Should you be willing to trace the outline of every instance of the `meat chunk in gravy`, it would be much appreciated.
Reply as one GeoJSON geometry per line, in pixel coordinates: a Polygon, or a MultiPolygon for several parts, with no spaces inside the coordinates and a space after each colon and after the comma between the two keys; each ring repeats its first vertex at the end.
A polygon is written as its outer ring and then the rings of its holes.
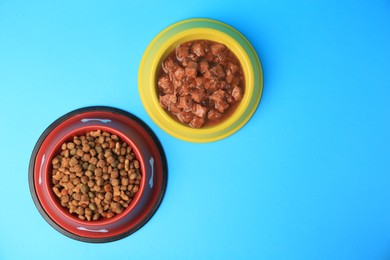
{"type": "Polygon", "coordinates": [[[198,128],[210,126],[221,122],[231,115],[242,99],[245,91],[245,81],[241,65],[235,55],[224,44],[206,40],[197,40],[180,44],[162,63],[162,68],[157,79],[157,93],[159,98],[160,106],[164,109],[173,117],[184,124],[194,128],[198,128]]]}

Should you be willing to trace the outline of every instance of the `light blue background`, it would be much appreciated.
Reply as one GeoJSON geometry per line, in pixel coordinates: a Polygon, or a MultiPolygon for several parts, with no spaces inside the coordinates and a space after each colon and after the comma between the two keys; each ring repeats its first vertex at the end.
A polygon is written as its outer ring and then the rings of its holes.
{"type": "Polygon", "coordinates": [[[1,171],[0,192],[0,259],[186,259],[390,259],[390,2],[386,0],[366,1],[248,1],[35,1],[0,0],[0,144],[1,171]],[[169,178],[165,198],[155,216],[139,231],[120,241],[104,244],[90,244],[76,241],[62,235],[46,223],[33,204],[28,187],[28,164],[35,142],[50,123],[70,110],[93,105],[108,105],[129,111],[144,120],[155,132],[163,144],[169,163],[169,178]],[[175,139],[158,128],[147,115],[140,100],[137,87],[137,70],[145,48],[158,32],[176,21],[194,17],[204,17],[218,19],[231,25],[243,33],[255,47],[263,65],[264,89],[262,100],[254,116],[239,132],[221,141],[205,144],[194,144],[175,139]]]}

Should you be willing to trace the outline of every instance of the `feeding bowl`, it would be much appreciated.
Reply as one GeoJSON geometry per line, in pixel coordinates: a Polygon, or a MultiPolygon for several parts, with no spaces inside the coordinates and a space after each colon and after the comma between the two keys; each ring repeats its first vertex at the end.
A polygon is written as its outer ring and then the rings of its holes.
{"type": "Polygon", "coordinates": [[[196,18],[181,21],[171,25],[159,33],[151,42],[145,51],[140,64],[138,76],[138,82],[140,97],[147,112],[154,122],[162,129],[174,137],[187,141],[194,142],[209,142],[219,140],[228,137],[244,126],[255,112],[260,101],[263,85],[263,76],[260,62],[255,50],[249,42],[242,34],[232,27],[222,22],[210,19],[196,18]],[[196,40],[205,40],[222,43],[233,52],[241,64],[245,80],[245,92],[242,99],[232,115],[220,123],[208,127],[198,128],[192,128],[181,123],[170,116],[160,105],[156,89],[157,79],[162,63],[169,54],[179,45],[183,43],[196,40]]]}
{"type": "Polygon", "coordinates": [[[138,118],[128,112],[110,107],[97,106],[78,109],[64,115],[51,124],[43,133],[38,140],[33,150],[29,167],[29,183],[31,195],[38,210],[45,220],[55,229],[68,237],[85,242],[108,242],[120,239],[133,233],[146,224],[156,211],[163,198],[167,182],[167,164],[164,152],[159,141],[150,128],[138,118]],[[139,162],[142,178],[139,186],[139,190],[134,196],[132,200],[122,213],[118,214],[111,218],[103,218],[88,221],[79,219],[76,215],[69,213],[68,209],[62,206],[53,191],[52,174],[53,167],[51,163],[54,157],[60,153],[62,143],[73,140],[73,136],[79,136],[98,129],[116,135],[131,148],[139,162]]]}

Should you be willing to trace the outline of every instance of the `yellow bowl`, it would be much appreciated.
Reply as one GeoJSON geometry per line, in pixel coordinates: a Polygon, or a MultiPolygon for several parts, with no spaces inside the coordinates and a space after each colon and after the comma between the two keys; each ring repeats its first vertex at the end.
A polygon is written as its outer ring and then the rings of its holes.
{"type": "Polygon", "coordinates": [[[174,137],[187,141],[194,142],[209,142],[222,139],[231,135],[243,127],[255,112],[261,98],[263,85],[263,76],[260,62],[254,49],[247,39],[240,33],[229,25],[215,20],[199,18],[180,21],[166,28],[155,37],[146,49],[141,61],[138,74],[138,86],[141,99],[147,112],[154,122],[162,129],[174,137]],[[243,98],[237,108],[231,116],[222,122],[214,126],[197,129],[186,126],[176,121],[160,106],[156,90],[156,78],[162,62],[179,44],[186,42],[200,39],[205,40],[209,40],[225,44],[236,56],[239,60],[243,69],[245,80],[245,92],[243,98]]]}

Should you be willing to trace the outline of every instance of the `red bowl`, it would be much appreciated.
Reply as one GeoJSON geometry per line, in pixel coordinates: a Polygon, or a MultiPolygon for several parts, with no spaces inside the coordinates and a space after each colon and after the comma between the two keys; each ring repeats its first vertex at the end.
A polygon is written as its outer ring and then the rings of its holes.
{"type": "Polygon", "coordinates": [[[59,118],[48,127],[40,137],[35,146],[30,160],[29,171],[29,184],[32,197],[37,208],[46,221],[59,232],[74,239],[87,242],[108,242],[120,239],[133,233],[143,226],[153,215],[159,206],[165,193],[167,181],[167,168],[166,157],[159,141],[150,128],[138,118],[127,112],[115,108],[99,106],[94,106],[75,110],[59,118]],[[139,190],[127,208],[121,213],[109,219],[104,218],[94,221],[79,220],[75,215],[69,213],[67,209],[62,206],[52,190],[51,174],[52,170],[51,160],[61,151],[62,143],[72,140],[75,135],[83,135],[92,130],[98,129],[117,135],[131,147],[140,163],[142,177],[139,190]]]}

